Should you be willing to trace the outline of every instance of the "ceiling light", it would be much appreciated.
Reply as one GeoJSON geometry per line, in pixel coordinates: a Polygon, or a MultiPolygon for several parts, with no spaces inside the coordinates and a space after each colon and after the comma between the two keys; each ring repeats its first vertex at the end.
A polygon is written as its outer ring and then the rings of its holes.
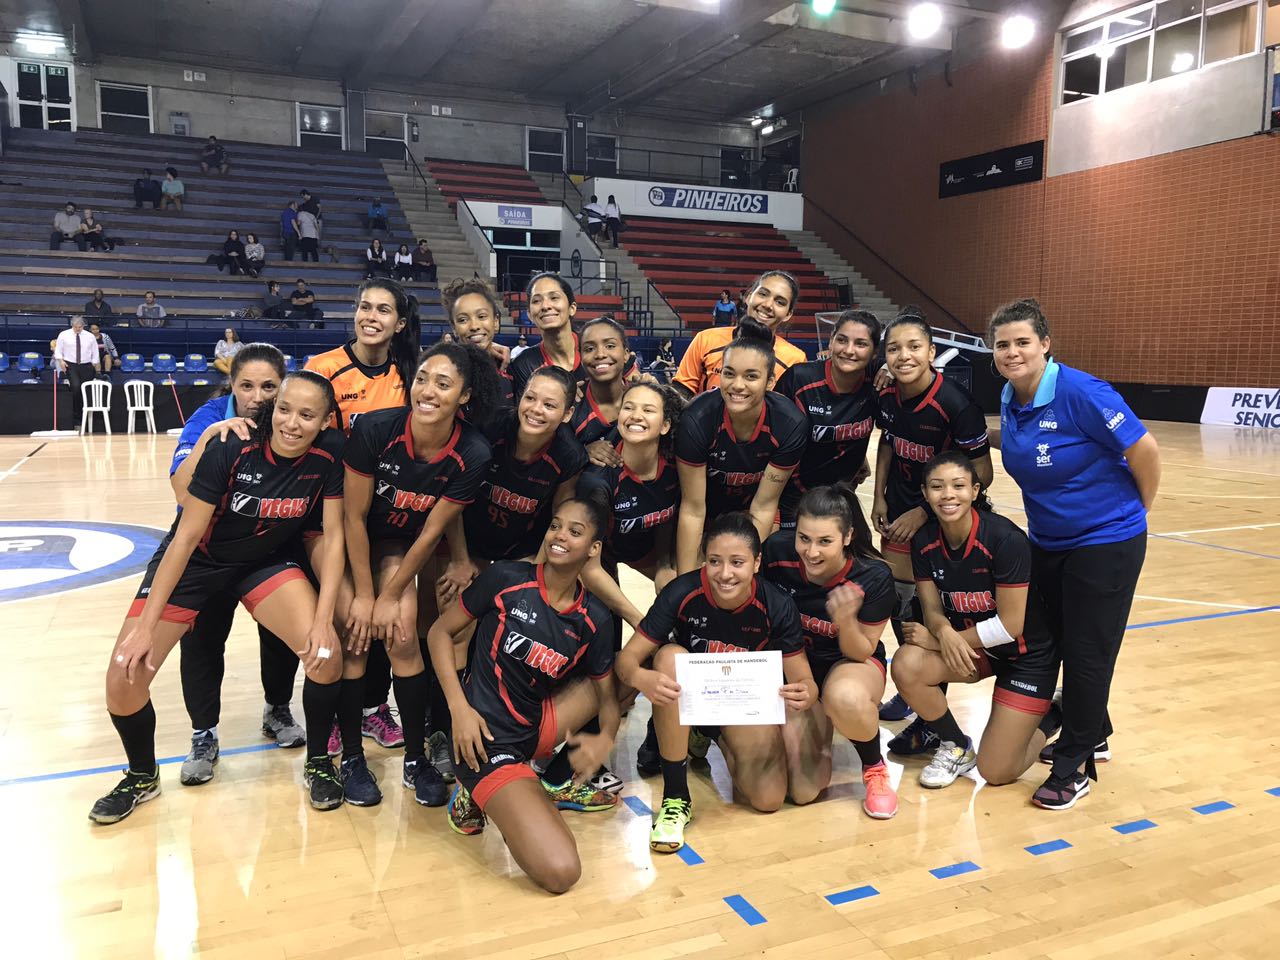
{"type": "Polygon", "coordinates": [[[1193,68],[1195,64],[1195,56],[1192,52],[1183,51],[1175,54],[1172,60],[1171,69],[1172,73],[1179,73],[1184,72],[1193,68]]]}
{"type": "Polygon", "coordinates": [[[17,35],[16,41],[30,53],[34,55],[54,55],[64,44],[60,38],[52,36],[35,34],[17,35]]]}
{"type": "Polygon", "coordinates": [[[775,129],[774,125],[771,123],[762,128],[760,132],[762,136],[768,136],[772,134],[775,129]]]}
{"type": "Polygon", "coordinates": [[[1027,45],[1035,35],[1035,22],[1025,15],[1015,15],[1006,19],[1002,25],[1001,32],[1003,47],[1010,49],[1016,49],[1027,45]]]}
{"type": "Polygon", "coordinates": [[[756,116],[751,119],[750,123],[754,127],[759,127],[764,121],[761,116],[756,116]]]}
{"type": "Polygon", "coordinates": [[[942,26],[942,11],[938,6],[932,3],[921,3],[911,8],[908,14],[907,23],[908,34],[914,39],[921,40],[929,38],[942,26]]]}
{"type": "Polygon", "coordinates": [[[815,15],[820,16],[830,16],[834,11],[837,5],[836,0],[812,0],[812,9],[815,15]]]}

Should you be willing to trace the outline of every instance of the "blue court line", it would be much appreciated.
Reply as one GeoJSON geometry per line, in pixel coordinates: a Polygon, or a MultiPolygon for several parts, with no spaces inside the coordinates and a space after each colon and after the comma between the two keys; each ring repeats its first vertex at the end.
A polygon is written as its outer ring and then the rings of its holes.
{"type": "MultiPolygon", "coordinates": [[[[126,764],[123,759],[115,764],[69,771],[0,780],[0,787],[72,778],[121,771],[126,764]]],[[[279,749],[278,744],[271,743],[250,746],[221,749],[220,756],[230,756],[279,749]]],[[[187,758],[185,754],[157,759],[157,764],[164,765],[182,762],[187,758]]]]}
{"type": "Polygon", "coordinates": [[[1114,826],[1112,828],[1115,832],[1125,835],[1142,831],[1154,828],[1158,826],[1156,823],[1148,819],[1141,819],[1114,826]]]}
{"type": "Polygon", "coordinates": [[[757,910],[741,895],[733,895],[724,898],[724,902],[743,920],[750,926],[756,926],[767,922],[766,918],[757,910]]]}
{"type": "Polygon", "coordinates": [[[866,885],[824,896],[831,905],[836,906],[876,896],[880,893],[874,886],[866,885]]]}
{"type": "Polygon", "coordinates": [[[624,796],[622,799],[623,804],[627,807],[637,816],[647,817],[652,815],[653,811],[639,798],[635,796],[624,796]]]}
{"type": "Polygon", "coordinates": [[[1265,790],[1265,792],[1273,796],[1280,797],[1280,787],[1276,787],[1265,790]]]}
{"type": "Polygon", "coordinates": [[[1169,542],[1176,542],[1243,554],[1260,558],[1280,560],[1280,556],[1268,554],[1206,542],[1173,536],[1148,533],[1150,538],[1160,539],[1169,542]]]}
{"type": "Polygon", "coordinates": [[[1202,815],[1209,815],[1231,809],[1234,809],[1235,805],[1227,801],[1223,800],[1208,803],[1192,807],[1193,812],[1202,815]]]}
{"type": "Polygon", "coordinates": [[[964,861],[958,863],[942,867],[932,869],[929,871],[936,879],[944,879],[980,870],[979,866],[971,861],[964,861]]]}
{"type": "Polygon", "coordinates": [[[675,854],[687,865],[693,866],[702,864],[706,861],[699,855],[689,845],[683,845],[675,854]]]}
{"type": "Polygon", "coordinates": [[[1035,844],[1025,847],[1025,851],[1035,856],[1039,856],[1066,849],[1072,848],[1072,844],[1062,838],[1035,844]]]}
{"type": "Polygon", "coordinates": [[[1280,610],[1280,605],[1268,606],[1191,616],[1159,621],[1148,622],[1128,625],[1125,630],[1134,630],[1226,618],[1280,610]]]}

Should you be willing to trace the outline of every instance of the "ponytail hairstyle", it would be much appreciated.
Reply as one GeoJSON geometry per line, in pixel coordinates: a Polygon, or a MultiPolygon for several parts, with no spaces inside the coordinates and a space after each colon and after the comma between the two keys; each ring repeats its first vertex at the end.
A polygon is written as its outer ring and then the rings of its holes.
{"type": "Polygon", "coordinates": [[[789,315],[793,314],[800,297],[800,288],[797,280],[791,273],[778,269],[766,271],[753,280],[749,288],[748,297],[752,294],[770,277],[781,277],[789,287],[791,298],[788,310],[789,315]]]}
{"type": "Polygon", "coordinates": [[[608,537],[612,523],[612,513],[603,490],[598,487],[594,487],[585,493],[577,493],[561,502],[560,507],[570,504],[577,504],[582,506],[594,528],[593,541],[603,541],[608,537]]]}
{"type": "Polygon", "coordinates": [[[428,359],[437,356],[444,356],[453,364],[462,379],[464,392],[470,390],[470,397],[465,406],[466,419],[478,427],[488,422],[501,404],[503,393],[500,377],[491,359],[486,352],[473,344],[465,343],[440,341],[422,353],[414,375],[428,359]]]}
{"type": "Polygon", "coordinates": [[[446,316],[452,325],[453,319],[453,310],[457,301],[466,295],[477,294],[485,298],[490,305],[496,318],[501,322],[501,299],[493,287],[487,280],[477,277],[471,278],[456,278],[441,289],[441,301],[446,316]]]}
{"type": "Polygon", "coordinates": [[[838,483],[814,488],[805,492],[797,503],[797,517],[803,516],[818,519],[832,518],[836,520],[842,535],[853,533],[850,542],[845,548],[845,555],[866,558],[882,558],[880,552],[875,548],[871,530],[860,503],[853,489],[847,485],[838,483]]]}
{"type": "Polygon", "coordinates": [[[889,323],[883,332],[883,337],[886,341],[896,327],[906,325],[915,326],[923,332],[927,343],[933,344],[932,329],[921,308],[914,305],[907,305],[902,308],[893,321],[889,323]]]}
{"type": "Polygon", "coordinates": [[[403,327],[393,335],[389,349],[389,360],[399,373],[403,384],[405,405],[409,405],[409,390],[417,370],[421,339],[421,321],[417,297],[407,293],[399,283],[387,278],[379,277],[364,281],[358,288],[357,301],[369,289],[382,289],[393,296],[398,319],[403,321],[403,327]]]}
{"type": "Polygon", "coordinates": [[[718,536],[727,535],[741,538],[748,543],[753,557],[758,558],[761,554],[761,542],[759,534],[749,513],[742,511],[734,511],[721,514],[709,520],[705,526],[701,545],[702,553],[706,554],[709,543],[718,536]]]}
{"type": "MultiPolygon", "coordinates": [[[[570,410],[575,406],[577,395],[577,381],[571,373],[555,365],[545,365],[536,369],[529,378],[530,383],[534,377],[545,377],[551,380],[561,387],[565,395],[566,410],[570,410]]],[[[517,406],[521,398],[520,397],[516,398],[517,406]]]]}
{"type": "Polygon", "coordinates": [[[669,385],[646,382],[635,382],[628,386],[622,394],[622,402],[633,391],[641,389],[652,391],[658,395],[661,402],[663,422],[670,425],[666,434],[659,438],[659,456],[668,460],[674,460],[675,440],[680,419],[684,410],[685,402],[679,393],[669,385]]]}
{"type": "Polygon", "coordinates": [[[873,349],[878,349],[881,337],[881,323],[878,317],[869,311],[860,309],[848,309],[841,312],[836,318],[828,344],[830,348],[830,339],[834,339],[835,334],[841,330],[843,326],[849,323],[856,323],[862,325],[867,329],[873,349]]]}
{"type": "Polygon", "coordinates": [[[550,279],[557,283],[571,306],[576,304],[576,299],[571,283],[557,273],[551,271],[535,272],[530,278],[525,289],[525,301],[527,306],[530,300],[533,288],[538,281],[545,279],[550,279]]]}
{"type": "Polygon", "coordinates": [[[253,362],[264,362],[270,364],[282,382],[286,375],[286,363],[283,353],[274,345],[263,342],[254,342],[245,345],[236,353],[231,362],[228,376],[215,393],[214,397],[226,396],[232,392],[232,386],[246,364],[253,362]]]}
{"type": "Polygon", "coordinates": [[[774,333],[762,323],[750,317],[745,317],[738,321],[733,339],[723,353],[726,358],[730,349],[753,349],[765,358],[769,379],[772,379],[776,362],[773,348],[774,340],[774,333]]]}
{"type": "Polygon", "coordinates": [[[304,369],[287,374],[282,380],[277,396],[263,403],[256,416],[256,426],[251,435],[253,441],[264,444],[270,441],[273,430],[273,416],[278,397],[290,380],[300,380],[310,384],[320,390],[324,399],[324,408],[321,419],[326,422],[338,409],[335,392],[332,384],[328,378],[314,371],[304,369]]]}
{"type": "Polygon", "coordinates": [[[1039,302],[1033,298],[1024,298],[1001,305],[993,314],[989,321],[986,338],[988,346],[993,346],[997,329],[1006,324],[1018,322],[1026,322],[1030,324],[1037,337],[1042,340],[1048,339],[1051,335],[1048,321],[1039,302]]]}
{"type": "MultiPolygon", "coordinates": [[[[937,455],[926,463],[922,475],[922,487],[926,485],[932,473],[944,466],[956,466],[964,470],[973,484],[981,486],[977,473],[972,461],[963,452],[956,450],[948,450],[937,455]]],[[[985,490],[980,488],[979,494],[972,504],[975,509],[985,512],[993,512],[993,505],[985,490]]]]}

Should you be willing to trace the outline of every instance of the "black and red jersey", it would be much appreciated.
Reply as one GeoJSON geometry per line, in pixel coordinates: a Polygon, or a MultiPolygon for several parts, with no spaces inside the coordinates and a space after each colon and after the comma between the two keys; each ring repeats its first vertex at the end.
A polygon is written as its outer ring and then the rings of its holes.
{"type": "Polygon", "coordinates": [[[310,512],[322,510],[321,501],[343,497],[343,433],[334,429],[323,430],[308,450],[292,460],[279,457],[271,450],[269,442],[243,441],[232,435],[210,440],[195,469],[188,489],[191,496],[216,507],[211,522],[196,548],[214,561],[239,564],[272,556],[296,538],[300,539],[310,512]]]}
{"type": "MultiPolygon", "coordinates": [[[[932,582],[940,595],[944,612],[953,629],[962,630],[997,615],[996,587],[1029,588],[1031,576],[1031,550],[1027,535],[1009,519],[992,512],[973,510],[970,535],[962,547],[954,550],[946,544],[937,518],[932,516],[911,540],[911,555],[914,577],[919,582],[932,582]]],[[[1026,653],[1029,645],[1036,646],[1050,642],[1039,613],[1036,590],[1029,590],[1023,635],[1015,639],[1018,654],[1026,653]]],[[[1012,645],[1006,644],[993,649],[998,652],[1012,645]]]]}
{"type": "MultiPolygon", "coordinates": [[[[526,349],[509,364],[508,369],[513,382],[514,399],[517,404],[529,380],[537,369],[544,366],[554,365],[546,353],[543,342],[536,346],[526,349]]],[[[574,369],[569,371],[577,383],[580,394],[585,391],[588,377],[582,362],[577,334],[574,334],[574,369]]],[[[629,378],[636,370],[635,359],[630,357],[623,375],[629,378]]]]}
{"type": "Polygon", "coordinates": [[[617,443],[620,438],[617,428],[617,420],[610,420],[593,399],[589,384],[585,387],[583,399],[576,404],[570,423],[572,429],[579,442],[585,446],[602,439],[617,443]]]}
{"type": "Polygon", "coordinates": [[[774,391],[767,391],[757,423],[751,436],[740,439],[736,437],[721,392],[717,390],[694,397],[680,418],[675,447],[678,460],[683,464],[706,467],[706,517],[711,518],[725,512],[748,509],[767,467],[771,465],[780,469],[792,469],[799,463],[806,444],[807,423],[793,403],[774,391]]]}
{"type": "Polygon", "coordinates": [[[791,399],[807,420],[808,436],[804,453],[783,495],[780,506],[784,518],[794,516],[796,503],[804,492],[819,486],[851,481],[864,462],[878,411],[877,394],[869,378],[864,376],[857,388],[847,394],[838,390],[831,376],[831,361],[806,361],[790,368],[778,380],[775,391],[791,399]]]}
{"type": "Polygon", "coordinates": [[[728,610],[717,606],[704,570],[700,569],[679,576],[659,592],[652,606],[637,628],[637,632],[656,644],[675,643],[694,653],[731,653],[779,649],[785,658],[802,653],[804,649],[798,612],[794,602],[784,591],[758,576],[753,578],[750,598],[736,609],[728,610]]]}
{"type": "Polygon", "coordinates": [[[427,461],[414,456],[410,411],[402,408],[366,413],[355,421],[345,452],[345,466],[356,473],[373,479],[373,496],[367,518],[370,539],[417,539],[433,506],[442,498],[465,505],[473,501],[487,472],[491,454],[488,443],[478,429],[458,420],[446,445],[427,461]]]}
{"type": "Polygon", "coordinates": [[[614,660],[613,618],[603,603],[578,584],[578,595],[568,609],[558,610],[547,599],[542,566],[526,562],[499,562],[488,567],[462,593],[459,602],[466,614],[479,621],[471,644],[465,686],[468,703],[482,715],[498,743],[509,742],[537,729],[542,716],[542,705],[565,679],[582,673],[597,679],[612,672],[614,660]]]}
{"type": "MultiPolygon", "coordinates": [[[[623,563],[634,563],[650,557],[654,550],[658,532],[663,528],[675,524],[680,495],[679,479],[675,463],[660,457],[656,476],[650,481],[641,480],[625,466],[605,467],[591,464],[584,470],[577,487],[579,495],[594,489],[602,491],[612,511],[612,525],[605,547],[612,558],[623,563]]],[[[622,452],[620,443],[616,448],[620,456],[622,452]]]]}
{"type": "Polygon", "coordinates": [[[921,492],[924,465],[940,452],[959,447],[974,461],[990,453],[984,413],[963,387],[935,372],[932,384],[921,394],[911,399],[901,398],[896,382],[880,391],[878,421],[886,440],[892,445],[893,461],[885,494],[892,521],[908,510],[925,503],[921,492]]]}
{"type": "MultiPolygon", "coordinates": [[[[795,550],[795,533],[790,531],[778,531],[765,541],[760,575],[787,592],[798,608],[802,636],[811,664],[833,664],[845,658],[839,647],[838,630],[832,622],[826,604],[829,591],[846,582],[863,595],[863,602],[858,614],[858,622],[873,626],[883,625],[895,610],[898,602],[892,572],[885,562],[872,558],[850,557],[838,573],[826,584],[811,583],[806,576],[803,563],[795,550]]],[[[885,651],[881,641],[872,656],[884,661],[885,651]]]]}
{"type": "Polygon", "coordinates": [[[516,412],[509,409],[500,412],[486,428],[492,456],[478,496],[463,513],[469,552],[488,560],[515,559],[531,556],[537,552],[550,522],[554,497],[559,485],[577,477],[587,464],[586,452],[565,424],[560,425],[549,444],[528,463],[516,458],[518,423],[516,412]]]}

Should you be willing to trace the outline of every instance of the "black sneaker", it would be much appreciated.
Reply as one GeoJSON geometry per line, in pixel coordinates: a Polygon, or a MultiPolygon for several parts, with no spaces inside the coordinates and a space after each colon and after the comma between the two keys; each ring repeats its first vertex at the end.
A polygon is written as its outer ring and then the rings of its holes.
{"type": "Polygon", "coordinates": [[[428,748],[431,762],[446,784],[451,784],[455,782],[452,754],[449,738],[443,731],[437,731],[428,738],[428,748]]]}
{"type": "Polygon", "coordinates": [[[211,731],[193,734],[189,752],[180,768],[180,782],[184,785],[199,785],[209,782],[214,776],[215,768],[219,758],[219,743],[216,735],[211,731]]]}
{"type": "Polygon", "coordinates": [[[433,762],[425,758],[412,760],[405,760],[403,767],[403,786],[414,790],[414,799],[418,804],[429,807],[439,807],[445,805],[449,796],[448,787],[433,762]]]}
{"type": "Polygon", "coordinates": [[[342,805],[344,798],[343,785],[329,757],[309,759],[304,767],[304,784],[309,788],[311,805],[318,810],[332,810],[342,805]]]}
{"type": "Polygon", "coordinates": [[[375,806],[381,802],[382,796],[375,777],[368,768],[366,760],[363,754],[349,758],[343,757],[340,769],[344,799],[348,803],[356,806],[365,807],[375,806]]]}
{"type": "Polygon", "coordinates": [[[96,823],[105,824],[115,823],[129,816],[137,805],[155,798],[160,792],[159,772],[157,768],[152,774],[141,774],[125,769],[124,777],[110,793],[96,801],[88,817],[96,823]]]}
{"type": "Polygon", "coordinates": [[[1065,810],[1071,808],[1082,797],[1090,792],[1090,782],[1087,775],[1078,773],[1068,778],[1061,778],[1051,773],[1042,786],[1036,790],[1031,799],[1034,805],[1047,810],[1065,810]]]}
{"type": "Polygon", "coordinates": [[[895,694],[890,700],[881,704],[879,708],[879,719],[888,722],[894,722],[904,720],[914,715],[914,711],[899,694],[895,694]]]}
{"type": "Polygon", "coordinates": [[[651,720],[644,739],[637,749],[636,756],[636,765],[638,773],[643,777],[657,776],[661,771],[661,759],[655,731],[651,720]]]}
{"type": "Polygon", "coordinates": [[[922,718],[917,717],[914,721],[888,742],[888,751],[900,756],[911,756],[934,752],[942,743],[937,735],[922,718]]]}

